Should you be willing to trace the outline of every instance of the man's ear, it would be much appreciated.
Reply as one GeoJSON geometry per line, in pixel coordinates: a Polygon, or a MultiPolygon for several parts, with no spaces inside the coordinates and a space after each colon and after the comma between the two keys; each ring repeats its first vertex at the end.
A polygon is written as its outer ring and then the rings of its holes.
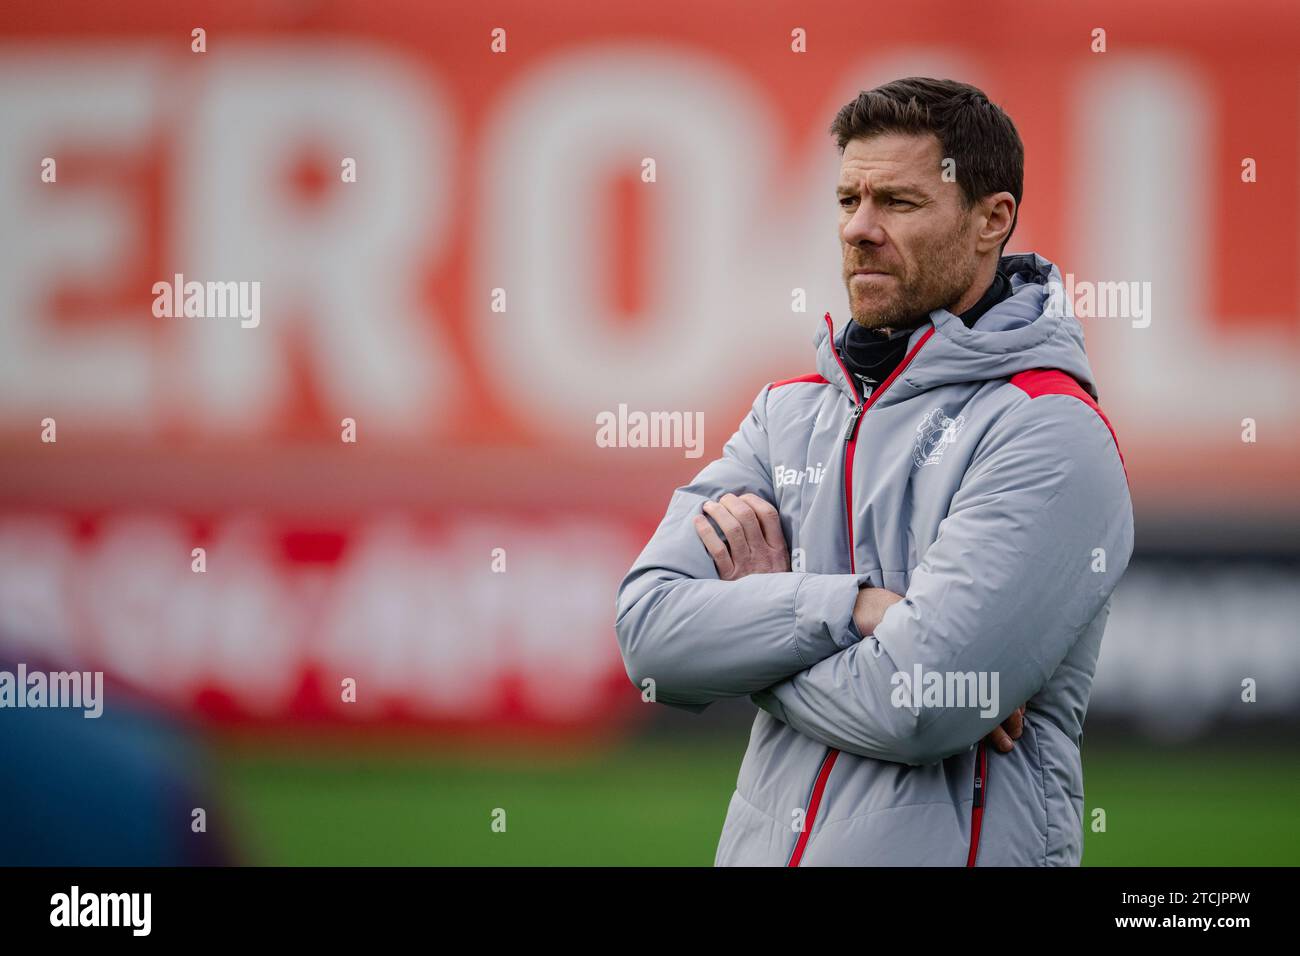
{"type": "Polygon", "coordinates": [[[978,210],[982,224],[977,234],[977,251],[983,253],[1001,249],[1014,226],[1017,208],[1016,200],[1009,192],[1004,191],[988,195],[978,202],[978,210]]]}

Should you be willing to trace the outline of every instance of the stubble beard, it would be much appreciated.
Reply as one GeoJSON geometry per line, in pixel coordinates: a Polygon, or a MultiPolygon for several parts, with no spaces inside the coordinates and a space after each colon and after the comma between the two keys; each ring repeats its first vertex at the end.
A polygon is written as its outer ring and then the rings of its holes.
{"type": "Polygon", "coordinates": [[[882,303],[877,295],[870,305],[853,297],[851,272],[857,265],[846,265],[844,278],[853,320],[862,327],[889,333],[905,329],[915,329],[928,320],[930,311],[955,305],[974,282],[978,265],[974,258],[962,253],[962,239],[967,222],[963,218],[952,232],[918,249],[915,261],[923,264],[917,275],[904,277],[893,274],[898,287],[896,292],[882,303]]]}

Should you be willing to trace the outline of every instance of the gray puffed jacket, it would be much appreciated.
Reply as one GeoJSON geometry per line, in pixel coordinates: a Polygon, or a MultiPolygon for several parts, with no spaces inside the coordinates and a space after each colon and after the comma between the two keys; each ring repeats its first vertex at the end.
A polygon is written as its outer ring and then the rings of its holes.
{"type": "Polygon", "coordinates": [[[1081,733],[1111,595],[1130,559],[1134,528],[1126,474],[1113,431],[1100,409],[1079,325],[1060,292],[1061,276],[1054,264],[1032,254],[1003,258],[1014,292],[968,328],[952,313],[938,309],[911,336],[905,361],[871,395],[863,396],[843,366],[830,315],[816,335],[817,373],[766,385],[719,458],[673,494],[665,517],[617,590],[616,632],[629,677],[663,703],[699,711],[716,699],[748,695],[759,708],[717,848],[717,865],[1078,865],[1082,851],[1081,733]],[[778,507],[794,570],[722,581],[691,523],[704,502],[727,493],[755,493],[778,507]],[[851,615],[859,589],[869,584],[903,594],[872,635],[859,635],[851,615]],[[1009,755],[984,745],[985,734],[1026,702],[1025,732],[1009,755]],[[997,691],[996,707],[974,705],[978,680],[997,691]]]}

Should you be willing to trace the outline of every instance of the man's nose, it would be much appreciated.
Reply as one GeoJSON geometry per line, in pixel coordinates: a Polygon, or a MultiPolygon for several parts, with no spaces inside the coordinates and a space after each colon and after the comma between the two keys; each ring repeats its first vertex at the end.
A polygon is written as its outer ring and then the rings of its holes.
{"type": "Polygon", "coordinates": [[[887,240],[871,203],[861,203],[841,229],[842,238],[845,243],[858,247],[865,245],[880,246],[887,240]]]}

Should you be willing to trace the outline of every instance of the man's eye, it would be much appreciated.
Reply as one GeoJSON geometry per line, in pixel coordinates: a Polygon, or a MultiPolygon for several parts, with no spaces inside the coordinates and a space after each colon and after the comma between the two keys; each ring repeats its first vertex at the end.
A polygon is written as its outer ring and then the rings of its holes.
{"type": "Polygon", "coordinates": [[[916,204],[910,201],[897,198],[889,200],[889,205],[899,207],[897,206],[906,207],[915,206],[916,204]]]}
{"type": "Polygon", "coordinates": [[[842,207],[846,207],[856,201],[855,197],[841,197],[839,202],[842,207]]]}

